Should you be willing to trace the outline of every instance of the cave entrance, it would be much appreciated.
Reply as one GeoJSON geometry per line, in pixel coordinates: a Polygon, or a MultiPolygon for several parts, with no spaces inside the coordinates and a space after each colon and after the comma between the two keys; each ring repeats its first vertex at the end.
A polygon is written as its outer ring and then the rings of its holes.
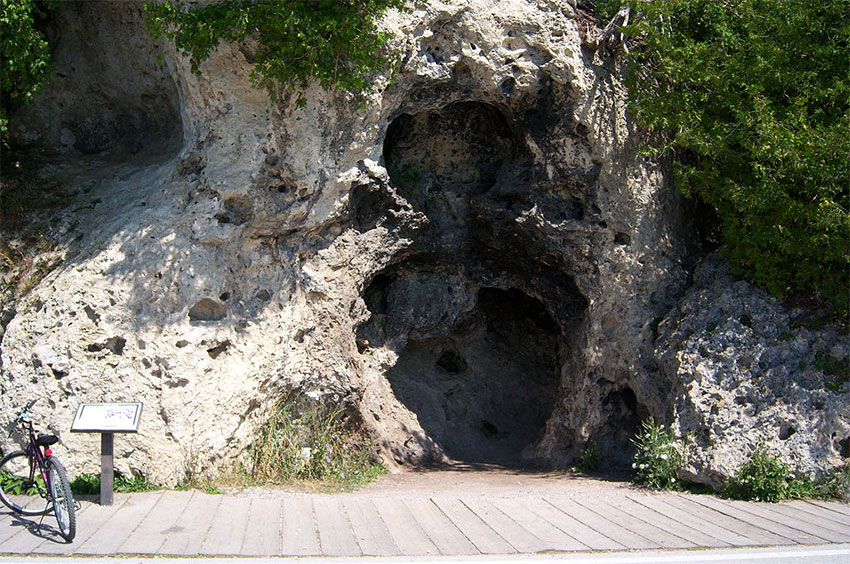
{"type": "MultiPolygon", "coordinates": [[[[383,271],[376,273],[362,295],[371,316],[357,327],[357,346],[362,354],[373,354],[396,399],[417,418],[411,432],[415,443],[394,446],[402,459],[423,463],[445,456],[459,462],[523,467],[539,461],[537,450],[557,402],[564,396],[562,373],[580,362],[574,352],[588,303],[574,281],[571,265],[534,222],[519,217],[528,209],[522,195],[532,193],[540,173],[521,133],[522,125],[494,105],[469,100],[398,116],[388,126],[383,153],[394,198],[403,199],[413,210],[427,217],[427,228],[418,231],[412,244],[383,271]]],[[[370,229],[391,216],[370,191],[352,195],[352,216],[361,230],[370,229]]],[[[403,414],[404,426],[410,425],[409,414],[403,414]]]]}
{"type": "Polygon", "coordinates": [[[464,462],[517,466],[525,461],[524,450],[534,446],[541,437],[558,395],[560,329],[540,301],[514,289],[485,288],[473,293],[474,307],[458,316],[444,334],[420,339],[409,339],[395,365],[385,374],[397,399],[416,415],[422,428],[451,459],[464,462]]]}

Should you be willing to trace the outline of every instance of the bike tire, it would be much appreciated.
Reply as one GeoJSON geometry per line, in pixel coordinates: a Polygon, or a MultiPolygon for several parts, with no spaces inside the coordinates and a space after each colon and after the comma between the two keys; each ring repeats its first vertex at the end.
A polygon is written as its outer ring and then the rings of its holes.
{"type": "Polygon", "coordinates": [[[25,451],[19,450],[8,454],[0,460],[0,501],[15,513],[31,516],[44,515],[53,511],[52,499],[47,495],[46,486],[37,480],[28,485],[28,489],[37,491],[36,495],[27,495],[16,492],[13,487],[18,484],[31,481],[30,475],[33,462],[25,451]]]}
{"type": "Polygon", "coordinates": [[[70,543],[74,538],[76,533],[76,507],[65,469],[57,459],[51,456],[47,460],[47,465],[51,489],[50,494],[52,498],[54,511],[61,535],[70,543]]]}

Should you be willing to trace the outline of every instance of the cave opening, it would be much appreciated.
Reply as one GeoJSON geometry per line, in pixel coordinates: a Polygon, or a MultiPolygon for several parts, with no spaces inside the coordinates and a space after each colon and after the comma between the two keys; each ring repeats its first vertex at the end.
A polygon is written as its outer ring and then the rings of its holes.
{"type": "MultiPolygon", "coordinates": [[[[579,338],[588,302],[575,283],[571,263],[552,249],[552,244],[533,222],[518,220],[531,206],[522,197],[534,191],[534,179],[541,176],[525,143],[521,126],[495,105],[467,100],[396,117],[388,126],[383,153],[392,188],[411,208],[427,217],[427,228],[419,231],[403,254],[373,276],[360,294],[371,316],[357,327],[356,343],[360,354],[389,350],[394,354],[378,353],[381,370],[396,400],[405,407],[438,450],[409,458],[424,463],[446,457],[457,462],[522,467],[548,462],[536,452],[558,402],[569,392],[562,389],[565,371],[580,369],[579,338]]],[[[352,218],[362,231],[384,224],[389,209],[369,191],[352,202],[352,218]]]]}
{"type": "Polygon", "coordinates": [[[471,293],[471,308],[455,316],[438,313],[449,322],[423,338],[410,338],[399,354],[397,363],[385,374],[396,398],[415,414],[421,427],[451,459],[464,462],[518,466],[531,458],[524,451],[532,447],[541,437],[558,395],[560,328],[540,301],[516,289],[482,287],[471,293]]]}
{"type": "Polygon", "coordinates": [[[495,184],[511,161],[517,145],[507,120],[500,110],[489,104],[469,101],[452,103],[438,110],[400,115],[389,124],[384,143],[384,158],[390,178],[405,196],[414,196],[413,192],[430,193],[437,190],[452,193],[479,194],[485,192],[495,184]]]}

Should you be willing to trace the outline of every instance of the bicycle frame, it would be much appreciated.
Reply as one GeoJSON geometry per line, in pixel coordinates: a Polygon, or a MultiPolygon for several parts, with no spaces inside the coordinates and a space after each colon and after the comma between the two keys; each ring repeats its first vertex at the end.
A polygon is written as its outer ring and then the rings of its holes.
{"type": "Polygon", "coordinates": [[[26,427],[26,431],[28,438],[28,443],[25,450],[28,456],[30,462],[29,479],[31,483],[35,482],[36,466],[45,485],[44,491],[39,491],[39,495],[50,502],[49,492],[51,491],[51,478],[50,474],[47,470],[47,459],[52,453],[51,449],[38,444],[35,434],[32,422],[22,417],[21,424],[26,427]]]}

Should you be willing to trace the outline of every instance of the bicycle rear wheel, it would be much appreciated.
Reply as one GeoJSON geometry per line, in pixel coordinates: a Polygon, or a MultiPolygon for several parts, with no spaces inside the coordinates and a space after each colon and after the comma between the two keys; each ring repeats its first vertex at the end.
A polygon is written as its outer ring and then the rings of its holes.
{"type": "Polygon", "coordinates": [[[53,511],[53,503],[47,493],[46,486],[35,461],[29,457],[25,451],[19,450],[8,454],[0,460],[0,501],[14,512],[25,515],[43,515],[53,511]]]}
{"type": "Polygon", "coordinates": [[[50,494],[53,500],[53,507],[61,535],[69,542],[75,537],[76,525],[75,504],[65,470],[59,461],[51,456],[47,462],[50,486],[50,494]]]}

